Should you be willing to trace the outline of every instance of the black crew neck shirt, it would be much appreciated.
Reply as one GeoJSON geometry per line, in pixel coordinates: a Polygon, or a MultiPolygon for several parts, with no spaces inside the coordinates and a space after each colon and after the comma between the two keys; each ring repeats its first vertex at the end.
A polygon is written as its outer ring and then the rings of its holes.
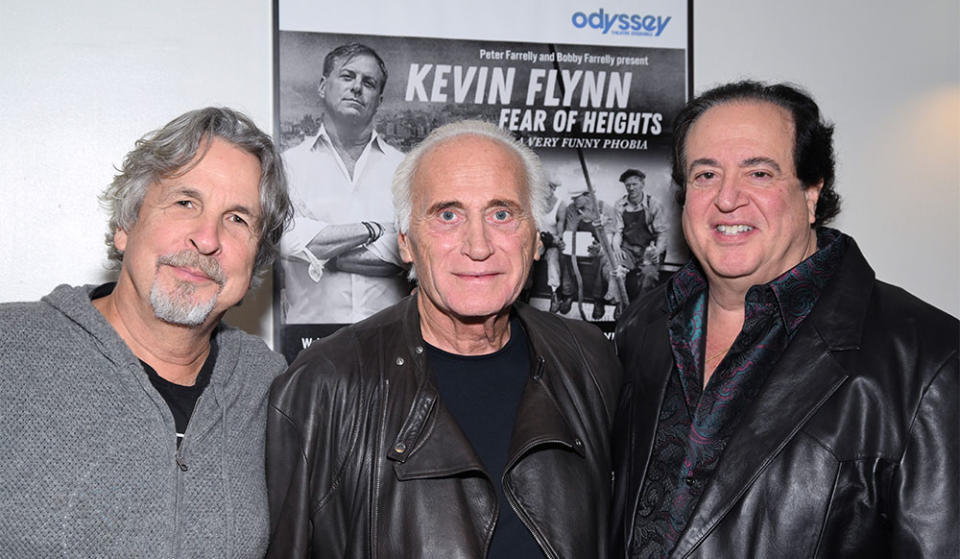
{"type": "Polygon", "coordinates": [[[514,316],[510,320],[511,336],[507,344],[495,353],[478,356],[466,356],[449,353],[427,344],[427,359],[434,373],[442,402],[455,418],[483,463],[497,490],[499,514],[488,554],[489,559],[525,559],[543,557],[543,553],[531,534],[506,499],[502,485],[502,476],[506,468],[514,423],[530,370],[530,360],[527,336],[519,319],[514,316]]]}
{"type": "MultiPolygon", "coordinates": [[[[194,385],[190,386],[179,385],[168,381],[159,376],[152,366],[140,359],[140,361],[151,383],[164,399],[171,411],[175,421],[177,447],[179,447],[198,399],[208,384],[217,358],[218,348],[215,336],[211,336],[210,351],[198,375],[194,385]]],[[[115,287],[116,282],[108,282],[93,289],[90,294],[90,299],[94,300],[110,294],[115,287]]]]}
{"type": "Polygon", "coordinates": [[[171,382],[159,376],[155,369],[141,359],[140,361],[150,381],[166,402],[170,409],[175,421],[177,446],[179,447],[184,435],[198,399],[209,383],[215,364],[218,351],[216,337],[211,337],[210,351],[193,385],[189,386],[181,385],[171,382]]]}

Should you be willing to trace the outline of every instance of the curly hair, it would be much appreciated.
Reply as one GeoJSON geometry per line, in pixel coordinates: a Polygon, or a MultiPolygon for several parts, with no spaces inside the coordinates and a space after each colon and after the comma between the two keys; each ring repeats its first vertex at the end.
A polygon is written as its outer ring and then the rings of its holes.
{"type": "Polygon", "coordinates": [[[129,231],[137,221],[142,204],[150,187],[162,179],[179,176],[193,168],[207,152],[214,138],[220,138],[258,158],[261,170],[259,187],[260,209],[259,241],[250,288],[256,288],[278,254],[280,238],[292,219],[292,207],[288,196],[287,183],[280,155],[269,135],[263,132],[245,115],[229,108],[208,107],[183,114],[159,129],[148,133],[136,142],[134,149],[127,154],[117,176],[99,198],[111,215],[106,240],[110,258],[120,264],[124,255],[114,246],[114,236],[117,230],[129,231]]]}
{"type": "Polygon", "coordinates": [[[795,133],[793,155],[797,177],[805,187],[823,182],[815,212],[815,227],[825,225],[840,212],[840,197],[834,189],[835,171],[835,159],[832,139],[834,128],[832,124],[823,120],[818,106],[811,96],[798,87],[784,83],[769,85],[754,81],[740,81],[722,85],[709,90],[689,102],[680,112],[675,120],[672,160],[672,179],[679,187],[677,198],[679,203],[683,205],[686,188],[686,169],[685,142],[690,129],[699,117],[712,107],[722,104],[740,101],[757,101],[771,103],[784,109],[792,115],[795,133]]]}

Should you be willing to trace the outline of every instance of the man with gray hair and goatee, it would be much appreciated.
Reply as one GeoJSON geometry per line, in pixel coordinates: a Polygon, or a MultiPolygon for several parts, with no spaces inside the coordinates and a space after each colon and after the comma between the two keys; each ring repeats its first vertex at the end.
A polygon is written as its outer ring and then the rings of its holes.
{"type": "Polygon", "coordinates": [[[607,511],[610,503],[610,429],[619,389],[620,370],[610,342],[591,324],[569,320],[516,302],[542,247],[539,236],[549,191],[536,155],[494,125],[466,120],[438,128],[407,155],[394,176],[393,191],[401,256],[413,265],[420,285],[417,293],[367,319],[343,329],[306,349],[272,388],[268,421],[267,463],[272,529],[269,557],[288,558],[597,558],[606,556],[607,511]]]}
{"type": "Polygon", "coordinates": [[[267,390],[285,362],[259,339],[220,323],[225,311],[238,304],[272,262],[290,211],[283,168],[271,139],[243,115],[222,107],[188,112],[139,140],[102,198],[111,215],[107,243],[120,268],[116,283],[79,287],[61,285],[39,302],[0,305],[0,494],[0,550],[7,557],[261,557],[266,549],[268,526],[263,456],[267,390]]]}

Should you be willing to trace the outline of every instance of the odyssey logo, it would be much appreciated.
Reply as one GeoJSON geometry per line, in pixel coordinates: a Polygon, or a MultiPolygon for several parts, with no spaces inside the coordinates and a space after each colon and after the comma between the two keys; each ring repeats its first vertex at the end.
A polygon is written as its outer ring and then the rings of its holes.
{"type": "Polygon", "coordinates": [[[625,35],[660,36],[664,29],[671,20],[671,16],[661,16],[634,14],[606,13],[603,8],[589,14],[582,12],[575,12],[571,19],[573,26],[579,29],[587,27],[600,30],[604,34],[611,33],[619,35],[625,35]]]}

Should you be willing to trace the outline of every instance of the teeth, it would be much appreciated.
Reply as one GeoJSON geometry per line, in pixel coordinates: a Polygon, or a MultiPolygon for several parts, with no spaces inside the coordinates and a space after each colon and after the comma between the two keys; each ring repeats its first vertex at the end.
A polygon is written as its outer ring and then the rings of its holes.
{"type": "Polygon", "coordinates": [[[753,227],[748,225],[718,225],[716,228],[719,233],[726,235],[732,235],[747,232],[753,230],[753,227]]]}

